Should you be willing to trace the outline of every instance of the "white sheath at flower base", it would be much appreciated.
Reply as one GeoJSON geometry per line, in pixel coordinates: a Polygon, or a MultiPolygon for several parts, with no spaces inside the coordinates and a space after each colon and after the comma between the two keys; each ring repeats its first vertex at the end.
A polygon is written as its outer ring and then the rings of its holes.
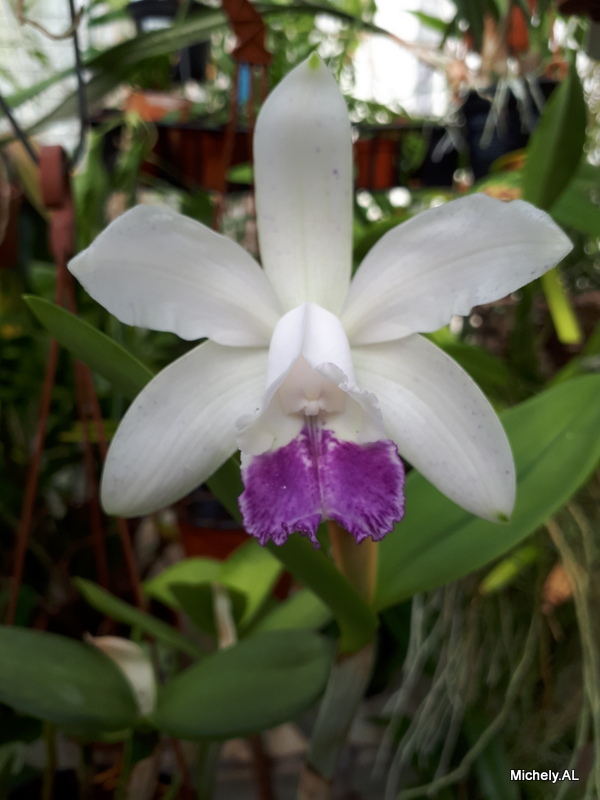
{"type": "Polygon", "coordinates": [[[156,704],[157,692],[157,686],[153,668],[149,658],[141,647],[136,643],[124,638],[115,636],[103,636],[95,637],[88,634],[84,637],[86,642],[94,646],[100,650],[115,663],[126,679],[134,695],[140,716],[146,716],[153,712],[156,704]]]}
{"type": "Polygon", "coordinates": [[[419,334],[437,330],[457,314],[467,314],[474,305],[498,300],[554,267],[572,248],[569,240],[548,215],[523,202],[504,203],[479,194],[457,199],[414,218],[383,235],[350,281],[352,224],[352,134],[345,104],[333,77],[315,54],[289,74],[270,95],[258,117],[254,141],[257,218],[263,269],[235,244],[191,220],[164,209],[137,206],[112,223],[69,267],[89,292],[122,321],[208,340],[174,363],[147,385],[122,420],[112,443],[103,476],[102,501],[107,512],[136,517],[172,503],[206,480],[237,448],[241,448],[244,492],[239,500],[247,530],[261,541],[281,543],[295,530],[317,542],[316,531],[322,519],[335,519],[361,541],[367,536],[380,540],[404,515],[404,472],[399,453],[454,502],[489,520],[508,519],[515,501],[515,472],[509,445],[497,416],[479,388],[455,362],[419,334]]]}

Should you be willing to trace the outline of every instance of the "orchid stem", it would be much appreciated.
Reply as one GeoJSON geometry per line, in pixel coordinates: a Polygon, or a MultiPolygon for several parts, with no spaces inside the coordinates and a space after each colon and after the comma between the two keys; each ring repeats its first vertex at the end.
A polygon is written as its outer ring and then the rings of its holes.
{"type": "Polygon", "coordinates": [[[339,570],[349,581],[363,598],[370,604],[373,598],[376,584],[377,570],[378,544],[368,537],[359,545],[351,534],[333,521],[328,521],[328,526],[333,558],[339,570]]]}
{"type": "Polygon", "coordinates": [[[556,267],[542,276],[542,285],[559,341],[564,344],[580,344],[583,339],[582,330],[569,299],[560,280],[560,276],[556,267]]]}
{"type": "MultiPolygon", "coordinates": [[[[374,658],[374,643],[372,639],[367,645],[355,652],[339,654],[333,666],[312,734],[306,763],[300,777],[297,800],[330,800],[332,796],[332,782],[340,755],[346,743],[348,734],[369,682],[374,658]]],[[[368,538],[359,545],[350,533],[331,520],[328,525],[333,558],[338,568],[369,605],[374,595],[377,569],[377,544],[368,538]]]]}
{"type": "Polygon", "coordinates": [[[220,742],[210,741],[204,741],[200,743],[198,754],[198,765],[196,795],[196,800],[211,800],[213,795],[221,747],[220,742]]]}
{"type": "Polygon", "coordinates": [[[52,723],[44,722],[43,729],[43,735],[46,753],[46,757],[43,776],[42,793],[42,800],[51,800],[53,795],[54,784],[58,761],[56,741],[56,730],[52,723]]]}
{"type": "Polygon", "coordinates": [[[300,776],[297,800],[332,800],[332,782],[340,755],[345,745],[350,728],[362,700],[371,675],[375,645],[371,643],[362,649],[350,655],[339,655],[333,666],[312,734],[307,759],[300,776]]]}

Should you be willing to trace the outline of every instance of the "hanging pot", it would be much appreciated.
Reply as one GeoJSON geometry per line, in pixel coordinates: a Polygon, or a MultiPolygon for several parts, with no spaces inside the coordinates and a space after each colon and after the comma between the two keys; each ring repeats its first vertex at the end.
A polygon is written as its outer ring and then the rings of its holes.
{"type": "MultiPolygon", "coordinates": [[[[500,110],[497,122],[489,132],[486,131],[492,106],[491,98],[495,95],[496,87],[492,87],[484,94],[473,90],[468,93],[461,110],[465,137],[469,153],[470,163],[476,181],[487,175],[493,162],[506,154],[526,147],[529,137],[539,118],[540,111],[527,84],[523,86],[528,99],[529,119],[525,120],[516,98],[511,91],[507,91],[507,99],[500,110]]],[[[557,83],[549,80],[538,80],[538,86],[542,97],[547,100],[557,83]]]]}

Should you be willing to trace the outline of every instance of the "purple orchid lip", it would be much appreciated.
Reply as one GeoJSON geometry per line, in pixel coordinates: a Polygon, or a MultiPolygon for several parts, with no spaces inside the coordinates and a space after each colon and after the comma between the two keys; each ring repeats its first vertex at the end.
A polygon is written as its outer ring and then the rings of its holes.
{"type": "Polygon", "coordinates": [[[298,532],[306,536],[318,547],[316,532],[321,520],[333,519],[351,533],[359,544],[370,535],[375,542],[384,537],[404,515],[404,469],[395,444],[385,439],[362,445],[337,439],[333,433],[311,419],[303,427],[299,435],[284,447],[253,457],[241,472],[245,488],[239,500],[247,532],[257,537],[262,546],[271,540],[276,544],[283,544],[290,533],[298,532]]]}

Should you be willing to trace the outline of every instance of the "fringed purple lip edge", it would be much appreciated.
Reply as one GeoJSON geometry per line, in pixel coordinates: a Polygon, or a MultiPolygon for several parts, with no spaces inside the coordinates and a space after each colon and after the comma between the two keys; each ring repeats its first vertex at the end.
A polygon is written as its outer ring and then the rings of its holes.
{"type": "Polygon", "coordinates": [[[382,539],[404,515],[404,469],[395,444],[385,439],[362,445],[350,441],[338,440],[333,432],[314,423],[305,425],[299,435],[283,448],[252,457],[241,471],[245,489],[238,500],[247,532],[256,537],[262,546],[270,541],[282,545],[291,533],[297,532],[308,537],[316,547],[320,546],[315,533],[323,519],[333,519],[353,535],[358,544],[370,535],[375,542],[382,539]]]}

